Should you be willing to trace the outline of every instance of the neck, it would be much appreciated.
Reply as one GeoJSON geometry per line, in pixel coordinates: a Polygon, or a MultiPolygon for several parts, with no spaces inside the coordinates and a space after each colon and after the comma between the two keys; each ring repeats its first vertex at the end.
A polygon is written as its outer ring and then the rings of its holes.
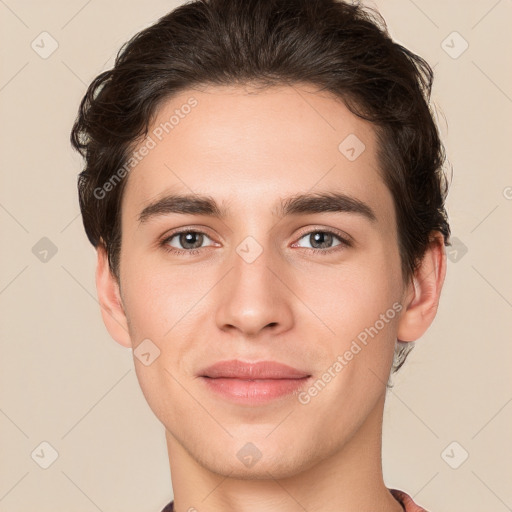
{"type": "Polygon", "coordinates": [[[354,512],[362,510],[378,510],[382,512],[404,512],[402,508],[386,487],[383,480],[381,457],[382,433],[382,418],[385,394],[377,405],[353,436],[339,449],[320,461],[298,471],[290,470],[291,476],[280,478],[273,477],[271,468],[267,472],[269,478],[249,479],[229,477],[233,471],[229,467],[225,472],[211,471],[204,462],[196,460],[172,434],[166,430],[166,437],[174,494],[174,512],[204,511],[215,512],[295,512],[302,509],[311,512],[354,512]]]}

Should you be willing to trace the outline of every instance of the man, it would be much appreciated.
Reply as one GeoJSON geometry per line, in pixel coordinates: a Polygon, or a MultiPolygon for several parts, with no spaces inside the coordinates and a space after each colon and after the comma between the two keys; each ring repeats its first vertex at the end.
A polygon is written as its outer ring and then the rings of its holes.
{"type": "Polygon", "coordinates": [[[414,342],[427,330],[435,316],[446,269],[445,247],[450,232],[444,207],[446,188],[442,167],[445,154],[428,105],[433,73],[426,62],[391,40],[375,12],[335,0],[203,0],[186,3],[138,34],[121,50],[113,69],[97,76],[84,96],[71,140],[87,161],[79,180],[79,196],[85,229],[98,254],[96,281],[103,320],[113,339],[133,350],[137,377],[150,407],[165,427],[174,498],[163,511],[254,512],[333,511],[422,511],[406,492],[385,487],[381,462],[382,419],[388,379],[403,363],[414,342]]]}

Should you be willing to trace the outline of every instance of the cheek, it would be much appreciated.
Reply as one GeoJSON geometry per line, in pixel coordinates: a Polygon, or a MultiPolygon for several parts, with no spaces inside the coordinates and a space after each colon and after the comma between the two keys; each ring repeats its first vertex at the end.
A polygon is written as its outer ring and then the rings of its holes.
{"type": "Polygon", "coordinates": [[[163,350],[171,339],[175,348],[184,331],[192,325],[201,325],[199,317],[202,304],[207,302],[207,294],[215,285],[216,280],[213,271],[201,270],[192,266],[173,266],[151,261],[151,258],[134,257],[125,261],[125,274],[123,284],[123,296],[126,308],[126,312],[129,317],[134,344],[145,338],[153,339],[163,350]]]}
{"type": "Polygon", "coordinates": [[[373,325],[384,314],[391,308],[391,312],[386,319],[392,324],[396,314],[393,304],[399,300],[402,292],[400,271],[399,266],[391,259],[387,259],[380,255],[372,255],[360,259],[352,265],[331,270],[327,272],[321,269],[309,273],[304,293],[312,303],[317,304],[327,324],[335,331],[337,339],[344,340],[351,339],[364,329],[373,325]]]}
{"type": "Polygon", "coordinates": [[[329,279],[324,279],[324,285],[329,291],[329,295],[324,301],[322,317],[334,333],[324,345],[328,354],[327,358],[328,366],[338,360],[343,369],[338,371],[333,388],[342,395],[346,390],[351,390],[351,396],[343,399],[356,406],[366,393],[376,393],[375,397],[381,392],[388,379],[393,356],[399,315],[402,308],[400,303],[401,291],[401,277],[399,263],[385,257],[382,252],[380,257],[373,256],[353,267],[347,272],[333,273],[329,279]]]}
{"type": "Polygon", "coordinates": [[[324,370],[328,375],[318,377],[325,382],[329,382],[317,402],[317,406],[328,408],[328,404],[334,404],[329,413],[331,421],[339,421],[339,415],[348,410],[359,410],[353,421],[362,420],[370,411],[385,389],[393,357],[398,318],[402,307],[398,300],[400,287],[395,272],[380,272],[377,267],[363,266],[344,275],[332,276],[329,284],[331,295],[325,302],[320,315],[334,332],[321,343],[324,353],[324,370]]]}
{"type": "Polygon", "coordinates": [[[173,318],[180,308],[183,300],[180,293],[182,288],[178,280],[169,272],[163,272],[147,261],[135,257],[124,259],[124,274],[122,278],[122,294],[133,337],[132,341],[135,345],[144,338],[161,339],[173,324],[173,318]]]}
{"type": "MultiPolygon", "coordinates": [[[[191,340],[190,333],[194,331],[193,326],[198,324],[196,317],[198,310],[194,306],[206,292],[200,281],[183,272],[168,268],[164,270],[151,265],[135,257],[133,261],[125,260],[125,278],[123,295],[125,302],[126,313],[130,321],[130,334],[134,348],[133,358],[138,382],[148,404],[157,417],[170,423],[170,418],[181,417],[186,411],[182,410],[183,389],[173,376],[183,371],[182,365],[187,363],[186,354],[196,340],[191,340]],[[135,351],[143,341],[151,355],[159,354],[150,364],[146,365],[139,360],[135,351]],[[151,340],[152,344],[148,344],[146,340],[151,340]]],[[[183,382],[183,378],[178,377],[179,382],[183,382]]]]}

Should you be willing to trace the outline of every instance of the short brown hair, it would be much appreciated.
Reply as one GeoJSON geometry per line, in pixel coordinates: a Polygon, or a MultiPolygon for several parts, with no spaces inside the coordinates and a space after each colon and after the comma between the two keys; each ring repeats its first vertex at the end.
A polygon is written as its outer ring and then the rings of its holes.
{"type": "MultiPolygon", "coordinates": [[[[264,86],[310,83],[334,94],[343,100],[351,112],[373,123],[379,143],[378,154],[383,178],[393,197],[396,212],[400,254],[404,279],[411,276],[425,252],[434,231],[441,232],[448,246],[450,230],[444,205],[448,183],[442,170],[445,154],[429,104],[434,73],[426,61],[392,40],[382,17],[374,10],[338,0],[194,0],[181,5],[129,40],[119,51],[113,68],[98,75],[90,85],[82,101],[71,134],[71,144],[85,157],[85,167],[78,179],[79,201],[85,230],[90,241],[96,248],[100,243],[106,248],[112,273],[118,280],[121,239],[120,206],[126,177],[104,197],[98,198],[96,193],[124,164],[135,142],[147,134],[151,120],[160,105],[178,92],[196,85],[238,85],[254,83],[264,86]]],[[[401,345],[394,367],[398,370],[413,344],[401,345]]]]}

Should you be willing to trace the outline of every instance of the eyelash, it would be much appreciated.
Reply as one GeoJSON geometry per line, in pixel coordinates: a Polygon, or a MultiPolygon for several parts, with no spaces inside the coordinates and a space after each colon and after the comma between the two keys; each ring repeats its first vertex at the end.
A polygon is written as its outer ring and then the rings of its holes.
{"type": "MultiPolygon", "coordinates": [[[[314,254],[320,254],[324,255],[333,253],[344,248],[352,246],[352,243],[347,239],[342,237],[338,233],[328,229],[315,229],[301,234],[297,240],[298,241],[308,235],[315,233],[326,233],[332,235],[340,241],[340,244],[328,249],[324,249],[306,248],[314,254]]],[[[186,230],[176,231],[164,239],[160,242],[160,246],[167,252],[179,255],[183,255],[192,256],[197,254],[204,248],[188,249],[190,250],[183,249],[179,249],[169,246],[168,244],[175,236],[186,233],[202,234],[209,238],[205,232],[191,229],[184,229],[186,230]]]]}

